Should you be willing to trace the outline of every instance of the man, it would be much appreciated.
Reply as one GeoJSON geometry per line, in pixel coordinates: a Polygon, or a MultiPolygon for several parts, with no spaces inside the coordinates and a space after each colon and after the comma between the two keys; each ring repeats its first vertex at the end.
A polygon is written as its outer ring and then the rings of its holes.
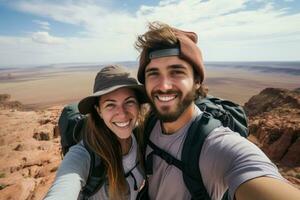
{"type": "MultiPolygon", "coordinates": [[[[135,46],[141,51],[138,73],[138,79],[144,86],[158,120],[151,132],[149,139],[158,147],[180,160],[182,148],[190,126],[195,118],[203,113],[193,102],[197,97],[207,95],[203,86],[205,74],[201,52],[197,45],[197,35],[192,32],[185,32],[155,21],[149,25],[149,30],[144,34],[139,36],[135,46]]],[[[210,199],[221,199],[227,189],[229,190],[229,199],[236,199],[300,199],[300,192],[286,181],[279,173],[276,167],[259,148],[228,128],[221,126],[216,128],[208,135],[203,144],[199,161],[199,166],[205,188],[210,199]]],[[[153,156],[153,172],[148,177],[149,184],[148,193],[150,199],[177,200],[191,199],[191,195],[188,190],[183,179],[181,170],[174,165],[170,165],[158,156],[153,156]]],[[[147,145],[146,156],[153,150],[147,145]]]]}

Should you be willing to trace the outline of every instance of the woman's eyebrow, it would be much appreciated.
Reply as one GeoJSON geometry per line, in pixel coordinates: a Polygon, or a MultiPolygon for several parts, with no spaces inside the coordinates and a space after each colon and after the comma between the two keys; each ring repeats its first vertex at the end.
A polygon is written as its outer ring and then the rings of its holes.
{"type": "MultiPolygon", "coordinates": [[[[117,102],[117,100],[113,99],[108,99],[104,100],[104,102],[117,102]]],[[[135,100],[135,96],[127,96],[129,97],[125,98],[125,101],[131,98],[134,98],[135,100]]]]}
{"type": "Polygon", "coordinates": [[[104,102],[116,102],[116,100],[112,99],[108,99],[104,100],[104,102]]]}
{"type": "Polygon", "coordinates": [[[134,96],[130,96],[126,98],[125,101],[132,98],[135,99],[137,98],[134,96]]]}

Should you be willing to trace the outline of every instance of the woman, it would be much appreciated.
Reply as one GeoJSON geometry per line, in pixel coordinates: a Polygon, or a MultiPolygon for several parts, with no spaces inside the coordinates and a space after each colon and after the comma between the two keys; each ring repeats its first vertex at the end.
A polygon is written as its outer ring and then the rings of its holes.
{"type": "Polygon", "coordinates": [[[90,156],[85,146],[86,145],[98,156],[104,164],[106,173],[106,180],[97,193],[88,199],[111,199],[115,200],[124,199],[135,199],[138,192],[138,188],[141,188],[144,180],[139,160],[138,141],[142,141],[133,134],[133,130],[136,126],[139,117],[140,105],[145,102],[145,94],[142,86],[137,83],[136,79],[131,76],[125,68],[118,66],[107,66],[100,70],[95,79],[94,88],[94,93],[80,101],[78,106],[79,110],[82,114],[87,114],[87,122],[83,137],[84,142],[81,142],[70,148],[63,161],[57,173],[56,178],[45,199],[77,199],[82,197],[81,190],[85,184],[89,173],[90,161],[90,156]],[[125,177],[129,172],[131,176],[125,177]]]}

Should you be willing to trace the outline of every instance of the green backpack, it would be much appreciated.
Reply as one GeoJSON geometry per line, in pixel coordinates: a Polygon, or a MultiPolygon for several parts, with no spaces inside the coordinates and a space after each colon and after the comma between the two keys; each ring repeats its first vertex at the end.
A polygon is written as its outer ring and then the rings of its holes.
{"type": "MultiPolygon", "coordinates": [[[[153,155],[158,156],[164,160],[170,165],[173,165],[182,171],[183,179],[185,184],[191,195],[193,200],[209,200],[211,199],[208,194],[203,183],[199,167],[199,159],[202,147],[206,137],[212,130],[220,126],[228,127],[232,130],[239,133],[242,137],[248,137],[248,121],[245,113],[242,107],[230,101],[217,98],[215,97],[209,96],[203,99],[199,99],[194,103],[203,111],[203,115],[198,116],[191,125],[188,131],[188,133],[183,146],[181,160],[178,160],[168,153],[154,144],[149,138],[152,130],[158,119],[153,113],[149,117],[145,127],[145,138],[146,138],[144,150],[146,150],[147,145],[149,145],[153,151],[145,158],[146,170],[146,175],[151,175],[153,171],[153,155]]],[[[228,191],[224,194],[222,199],[228,199],[228,191]]]]}
{"type": "MultiPolygon", "coordinates": [[[[70,147],[77,144],[82,138],[82,131],[84,126],[86,122],[86,116],[81,114],[78,109],[78,103],[73,103],[65,106],[63,109],[58,121],[58,126],[60,131],[61,139],[61,143],[62,153],[64,157],[69,150],[70,147]]],[[[83,141],[85,147],[89,153],[91,160],[88,178],[85,185],[82,189],[82,198],[87,199],[94,194],[100,189],[104,182],[106,177],[105,176],[106,172],[104,166],[101,161],[101,159],[91,150],[87,144],[83,141]]]]}
{"type": "Polygon", "coordinates": [[[84,123],[85,116],[80,113],[78,109],[78,104],[76,103],[71,103],[73,104],[69,104],[64,107],[58,121],[58,126],[60,131],[61,139],[62,154],[65,155],[68,151],[70,147],[76,144],[80,141],[81,137],[81,133],[82,127],[84,123]]]}

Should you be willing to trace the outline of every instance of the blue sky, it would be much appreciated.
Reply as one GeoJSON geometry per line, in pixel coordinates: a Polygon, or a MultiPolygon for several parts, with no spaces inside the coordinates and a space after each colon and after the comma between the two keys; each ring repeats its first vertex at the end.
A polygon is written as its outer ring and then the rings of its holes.
{"type": "Polygon", "coordinates": [[[137,60],[138,54],[133,45],[138,34],[146,32],[147,22],[156,21],[161,21],[178,28],[196,32],[199,37],[198,45],[202,50],[205,61],[300,61],[300,0],[283,0],[279,1],[265,0],[171,0],[146,0],[142,1],[130,0],[16,0],[0,0],[0,67],[31,65],[41,65],[59,63],[92,63],[137,60]]]}

